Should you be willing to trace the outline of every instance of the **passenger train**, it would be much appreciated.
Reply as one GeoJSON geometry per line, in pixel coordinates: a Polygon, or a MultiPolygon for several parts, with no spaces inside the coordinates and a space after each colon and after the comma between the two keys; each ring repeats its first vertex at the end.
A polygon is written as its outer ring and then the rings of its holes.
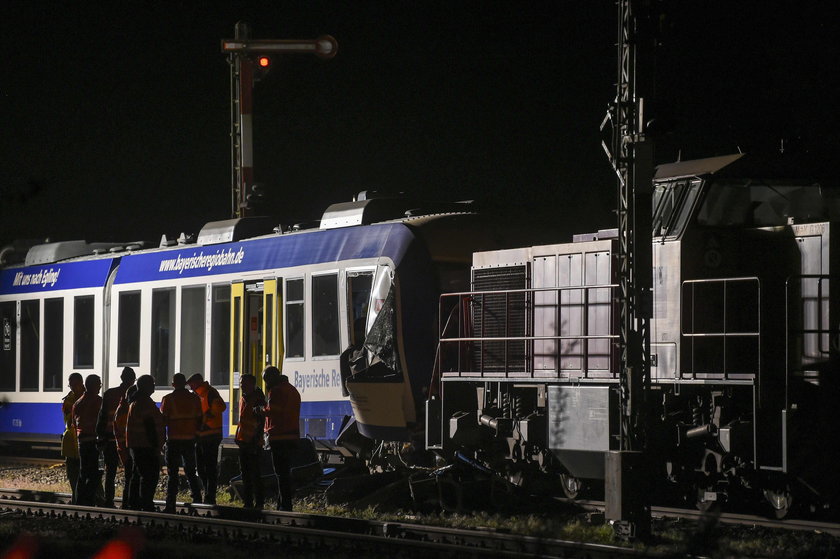
{"type": "MultiPolygon", "coordinates": [[[[725,501],[768,507],[775,516],[785,516],[797,503],[814,510],[837,503],[836,468],[840,435],[840,291],[840,194],[812,181],[767,180],[747,174],[742,154],[659,165],[654,179],[652,298],[650,309],[650,389],[643,395],[647,419],[643,432],[655,481],[650,492],[688,499],[703,508],[725,501]]],[[[575,236],[573,242],[476,253],[473,258],[471,291],[441,296],[440,358],[427,402],[427,446],[451,461],[456,456],[525,486],[547,480],[556,492],[575,497],[583,487],[603,486],[607,454],[620,447],[617,230],[575,236]]]]}
{"type": "MultiPolygon", "coordinates": [[[[352,454],[336,442],[343,430],[348,441],[364,437],[382,440],[403,439],[422,408],[437,341],[436,303],[439,292],[466,288],[471,251],[504,245],[502,229],[473,212],[466,202],[418,211],[408,200],[360,194],[355,201],[330,205],[317,228],[283,231],[267,218],[248,218],[208,223],[193,240],[183,234],[178,240],[162,238],[159,247],[149,248],[139,243],[122,244],[75,241],[40,244],[23,252],[22,262],[0,269],[0,313],[4,341],[0,355],[0,431],[5,441],[55,439],[64,431],[59,404],[71,372],[102,375],[104,389],[118,384],[123,366],[155,377],[158,399],[167,392],[173,373],[200,373],[222,392],[228,404],[238,401],[239,376],[247,372],[258,376],[269,363],[280,367],[302,394],[301,433],[322,450],[352,454]],[[386,384],[356,382],[352,399],[341,377],[340,356],[347,347],[360,348],[370,330],[384,337],[370,353],[371,362],[389,363],[386,384]],[[385,398],[387,406],[371,404],[385,398]]],[[[224,436],[230,436],[237,421],[237,406],[227,405],[224,436]]]]}

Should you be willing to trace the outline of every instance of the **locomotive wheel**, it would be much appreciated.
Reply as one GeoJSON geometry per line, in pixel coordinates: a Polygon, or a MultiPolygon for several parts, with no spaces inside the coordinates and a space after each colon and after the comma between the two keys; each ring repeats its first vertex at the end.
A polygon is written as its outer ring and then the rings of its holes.
{"type": "Polygon", "coordinates": [[[763,489],[763,494],[766,501],[770,508],[770,515],[777,519],[782,519],[786,517],[792,509],[794,500],[792,492],[789,485],[785,484],[779,488],[767,489],[763,489]]]}
{"type": "Polygon", "coordinates": [[[568,474],[560,474],[561,487],[565,496],[570,499],[577,499],[583,487],[581,480],[568,474]]]}

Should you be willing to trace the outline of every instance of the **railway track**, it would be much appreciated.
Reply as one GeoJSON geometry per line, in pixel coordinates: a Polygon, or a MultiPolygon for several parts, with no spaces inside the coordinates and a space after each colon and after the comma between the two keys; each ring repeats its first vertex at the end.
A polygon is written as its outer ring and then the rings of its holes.
{"type": "MultiPolygon", "coordinates": [[[[67,516],[148,526],[161,526],[187,530],[210,532],[228,538],[245,538],[279,542],[284,545],[312,549],[340,549],[361,554],[416,556],[442,555],[462,557],[525,557],[615,559],[666,556],[629,548],[508,534],[492,530],[469,530],[391,522],[360,520],[290,512],[251,511],[235,507],[179,504],[176,514],[76,506],[68,504],[70,494],[23,490],[0,489],[0,510],[47,517],[67,516]]],[[[163,507],[163,502],[156,502],[157,507],[163,507]]]]}
{"type": "MultiPolygon", "coordinates": [[[[144,526],[166,527],[181,530],[213,533],[226,538],[247,538],[310,549],[340,549],[363,555],[370,553],[383,554],[399,553],[404,556],[454,555],[468,557],[585,557],[589,558],[646,557],[664,557],[668,555],[622,547],[583,543],[510,534],[490,529],[458,529],[397,522],[355,519],[303,513],[268,511],[253,511],[235,507],[179,503],[176,514],[131,511],[69,505],[70,494],[28,490],[0,489],[0,510],[42,517],[77,517],[144,526]]],[[[775,520],[742,514],[724,513],[710,519],[725,524],[811,532],[840,537],[840,524],[807,520],[775,520]]],[[[654,506],[653,517],[701,520],[705,514],[698,511],[654,506]]],[[[595,510],[603,503],[585,502],[586,507],[595,510]]],[[[161,510],[164,503],[156,500],[156,506],[161,510]]]]}
{"type": "MultiPolygon", "coordinates": [[[[686,520],[707,520],[733,526],[756,527],[794,531],[803,531],[828,534],[840,538],[840,523],[792,518],[777,520],[755,515],[725,512],[720,513],[704,512],[694,509],[658,506],[651,506],[651,515],[655,518],[676,518],[686,520]]],[[[585,510],[604,513],[604,501],[581,500],[571,501],[585,510]]]]}
{"type": "Polygon", "coordinates": [[[64,463],[64,460],[59,458],[33,457],[4,456],[0,456],[0,464],[17,465],[44,466],[49,467],[64,463]]]}

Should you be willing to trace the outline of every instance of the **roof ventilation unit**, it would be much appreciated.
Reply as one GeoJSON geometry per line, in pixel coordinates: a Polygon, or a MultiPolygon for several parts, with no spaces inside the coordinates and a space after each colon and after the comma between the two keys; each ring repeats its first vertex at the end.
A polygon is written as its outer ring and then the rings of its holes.
{"type": "Polygon", "coordinates": [[[109,250],[113,247],[123,245],[116,243],[89,243],[84,240],[76,240],[72,241],[65,241],[43,244],[32,247],[28,252],[25,259],[25,266],[29,266],[56,262],[68,259],[92,254],[97,249],[109,250]]]}
{"type": "Polygon", "coordinates": [[[273,233],[276,225],[275,219],[263,216],[257,217],[246,217],[212,222],[208,222],[199,232],[197,243],[201,245],[207,245],[238,241],[244,239],[273,233]]]}

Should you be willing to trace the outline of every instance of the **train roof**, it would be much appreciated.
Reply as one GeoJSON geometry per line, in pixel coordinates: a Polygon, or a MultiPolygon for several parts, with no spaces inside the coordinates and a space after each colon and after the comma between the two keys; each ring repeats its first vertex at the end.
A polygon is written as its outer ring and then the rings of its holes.
{"type": "Polygon", "coordinates": [[[87,243],[83,241],[70,241],[38,245],[30,249],[24,263],[0,269],[0,294],[23,293],[104,286],[112,270],[119,264],[115,280],[116,284],[194,277],[376,257],[388,257],[398,266],[413,239],[420,237],[422,242],[442,238],[452,240],[452,233],[475,213],[462,212],[404,217],[366,226],[351,226],[283,231],[278,227],[268,234],[247,237],[247,233],[261,233],[271,222],[264,218],[248,218],[208,223],[193,243],[183,235],[178,243],[163,238],[159,247],[145,248],[139,243],[87,243]],[[424,230],[429,238],[422,238],[424,230]]]}

